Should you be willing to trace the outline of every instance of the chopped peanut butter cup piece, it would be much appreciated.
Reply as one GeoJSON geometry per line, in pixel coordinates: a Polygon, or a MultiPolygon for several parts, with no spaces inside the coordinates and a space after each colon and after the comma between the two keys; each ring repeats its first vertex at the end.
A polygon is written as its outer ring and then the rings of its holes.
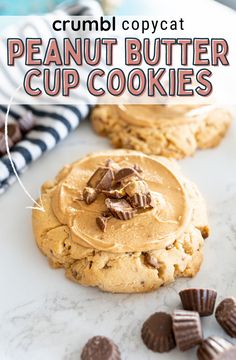
{"type": "Polygon", "coordinates": [[[122,187],[121,189],[115,189],[107,190],[103,190],[102,193],[106,196],[110,198],[120,199],[126,195],[125,191],[122,187]]]}
{"type": "Polygon", "coordinates": [[[110,168],[116,173],[121,169],[119,164],[114,161],[115,160],[109,159],[108,159],[105,164],[106,167],[110,168]]]}
{"type": "Polygon", "coordinates": [[[118,171],[115,176],[115,180],[116,182],[120,182],[130,177],[135,176],[139,178],[140,178],[140,174],[133,168],[131,167],[125,167],[127,168],[123,168],[118,171]]]}
{"type": "Polygon", "coordinates": [[[104,167],[99,167],[94,173],[89,180],[87,184],[88,186],[100,191],[104,190],[108,190],[111,189],[112,185],[112,182],[114,178],[114,174],[112,170],[110,168],[104,167]]]}
{"type": "Polygon", "coordinates": [[[89,205],[95,201],[97,197],[97,193],[96,190],[90,187],[85,187],[83,191],[83,198],[86,203],[87,204],[89,205]]]}
{"type": "Polygon", "coordinates": [[[107,223],[109,219],[109,217],[101,216],[100,216],[96,218],[96,222],[99,228],[104,232],[106,231],[107,223]]]}
{"type": "Polygon", "coordinates": [[[132,207],[137,208],[143,208],[154,207],[150,205],[153,203],[152,202],[151,195],[150,193],[145,195],[137,193],[137,194],[130,198],[130,202],[132,206],[132,207]]]}
{"type": "Polygon", "coordinates": [[[196,311],[198,312],[200,316],[208,316],[213,314],[214,310],[217,293],[215,290],[209,289],[202,289],[188,288],[190,289],[186,289],[182,290],[179,294],[183,305],[184,310],[196,311]]]}
{"type": "Polygon", "coordinates": [[[128,202],[124,199],[119,200],[115,199],[111,199],[107,198],[105,201],[105,203],[107,207],[115,218],[122,220],[128,220],[134,217],[134,215],[136,212],[136,210],[132,208],[128,202]]]}
{"type": "Polygon", "coordinates": [[[134,164],[133,168],[139,173],[142,173],[143,171],[139,165],[138,164],[134,164]]]}

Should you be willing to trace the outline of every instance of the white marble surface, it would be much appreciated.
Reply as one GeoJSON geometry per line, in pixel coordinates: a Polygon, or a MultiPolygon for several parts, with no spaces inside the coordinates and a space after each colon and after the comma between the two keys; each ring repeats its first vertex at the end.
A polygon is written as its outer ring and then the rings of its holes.
{"type": "MultiPolygon", "coordinates": [[[[140,338],[140,329],[143,322],[151,313],[160,310],[170,311],[179,305],[178,291],[187,286],[197,286],[218,288],[219,300],[228,295],[236,295],[236,180],[236,128],[235,123],[218,149],[206,151],[199,151],[194,158],[180,161],[185,173],[198,184],[208,203],[210,221],[212,228],[212,236],[206,241],[205,252],[205,260],[199,275],[194,279],[178,281],[174,284],[153,293],[137,295],[115,295],[102,293],[95,289],[85,288],[75,284],[64,278],[63,270],[52,270],[35,245],[31,228],[31,212],[25,207],[31,205],[17,183],[0,199],[0,227],[1,231],[0,248],[1,257],[0,266],[0,360],[75,360],[80,358],[80,352],[87,339],[97,334],[109,335],[120,347],[123,360],[149,360],[159,358],[164,360],[171,359],[180,360],[195,359],[195,352],[180,353],[176,350],[164,355],[157,355],[146,349],[140,338]]],[[[54,176],[65,163],[70,162],[89,152],[110,147],[107,140],[96,136],[91,129],[88,123],[83,123],[80,128],[54,150],[32,165],[29,171],[22,176],[22,180],[29,191],[36,197],[43,181],[54,176]]],[[[203,320],[205,336],[217,334],[227,337],[212,317],[203,320]]]]}

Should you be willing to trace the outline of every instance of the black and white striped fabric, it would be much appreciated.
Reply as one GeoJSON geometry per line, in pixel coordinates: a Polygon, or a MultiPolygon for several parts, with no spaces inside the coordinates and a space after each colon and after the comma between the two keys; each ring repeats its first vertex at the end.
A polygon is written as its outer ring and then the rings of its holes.
{"type": "MultiPolygon", "coordinates": [[[[15,105],[10,109],[9,116],[9,122],[16,122],[28,111],[32,111],[36,119],[36,124],[32,130],[18,143],[11,149],[11,156],[16,170],[19,175],[27,169],[28,165],[39,158],[44,153],[52,149],[72,131],[79,125],[80,121],[86,118],[89,114],[90,106],[86,102],[77,106],[67,105],[38,106],[20,105],[15,105]]],[[[56,12],[59,12],[73,16],[82,15],[102,15],[102,10],[100,4],[94,0],[78,0],[59,8],[56,12]]],[[[13,169],[7,155],[0,158],[0,194],[4,193],[7,188],[16,180],[13,169]]],[[[6,106],[0,105],[1,112],[5,114],[7,110],[6,106]]],[[[10,74],[8,74],[10,82],[10,74]]]]}

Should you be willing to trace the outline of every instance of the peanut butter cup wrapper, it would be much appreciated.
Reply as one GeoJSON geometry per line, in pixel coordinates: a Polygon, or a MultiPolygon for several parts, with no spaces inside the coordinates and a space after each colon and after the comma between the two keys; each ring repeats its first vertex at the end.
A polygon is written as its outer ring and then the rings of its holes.
{"type": "Polygon", "coordinates": [[[181,351],[185,351],[201,343],[203,338],[202,330],[201,325],[199,313],[195,312],[182,310],[175,310],[173,314],[173,329],[176,343],[178,347],[181,351]]]}
{"type": "Polygon", "coordinates": [[[206,339],[205,339],[200,346],[197,351],[197,356],[199,360],[216,360],[220,354],[222,354],[233,346],[230,342],[222,338],[218,337],[210,337],[206,339]]]}
{"type": "Polygon", "coordinates": [[[217,305],[215,316],[217,321],[226,332],[229,335],[234,338],[236,338],[236,299],[233,297],[224,299],[218,306],[217,305]]]}
{"type": "Polygon", "coordinates": [[[161,353],[168,352],[176,346],[172,326],[172,319],[170,315],[162,312],[160,312],[152,315],[144,322],[141,333],[142,339],[145,345],[151,350],[155,352],[161,353]]]}
{"type": "Polygon", "coordinates": [[[183,307],[186,310],[194,311],[198,312],[200,316],[208,316],[213,314],[217,295],[217,291],[210,289],[185,289],[179,293],[183,307]]]}

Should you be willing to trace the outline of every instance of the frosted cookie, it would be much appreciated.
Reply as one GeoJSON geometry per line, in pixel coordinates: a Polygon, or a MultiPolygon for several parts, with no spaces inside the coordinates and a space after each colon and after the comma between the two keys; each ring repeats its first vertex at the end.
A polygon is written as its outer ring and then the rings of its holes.
{"type": "Polygon", "coordinates": [[[92,154],[64,168],[53,181],[46,182],[42,187],[41,197],[46,212],[33,211],[33,228],[38,246],[47,257],[54,268],[63,267],[67,277],[82,285],[98,287],[104,291],[130,293],[151,291],[174,281],[177,277],[193,277],[199,270],[203,256],[203,243],[208,234],[208,224],[205,203],[196,186],[183,176],[175,162],[162,157],[144,155],[140,152],[125,150],[111,150],[92,154]]]}
{"type": "Polygon", "coordinates": [[[114,146],[120,148],[134,149],[148,154],[161,155],[178,159],[193,155],[198,148],[202,149],[216,147],[225,135],[232,119],[231,115],[227,110],[213,106],[203,106],[199,107],[186,105],[122,105],[118,106],[108,105],[102,105],[96,107],[93,111],[91,117],[93,126],[97,133],[108,137],[114,146]]]}

